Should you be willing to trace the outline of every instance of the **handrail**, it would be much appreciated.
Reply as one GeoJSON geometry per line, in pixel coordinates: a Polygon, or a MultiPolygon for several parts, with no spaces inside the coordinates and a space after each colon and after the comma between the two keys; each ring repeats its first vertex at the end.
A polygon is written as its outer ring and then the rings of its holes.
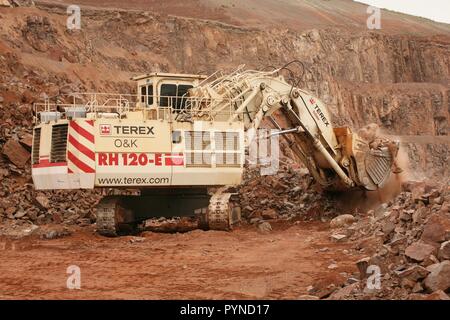
{"type": "Polygon", "coordinates": [[[182,114],[185,121],[196,118],[203,118],[209,120],[213,120],[218,116],[225,116],[228,118],[233,111],[231,99],[217,99],[200,96],[169,96],[128,94],[112,93],[77,93],[62,95],[54,99],[49,98],[40,103],[34,103],[33,108],[35,116],[35,122],[40,123],[39,115],[42,113],[57,113],[63,119],[67,118],[66,111],[77,109],[93,115],[90,116],[95,118],[109,112],[117,113],[119,118],[126,117],[126,113],[132,111],[139,111],[156,110],[156,118],[171,121],[176,120],[180,121],[178,115],[182,114]],[[160,106],[161,100],[167,98],[167,106],[160,106]],[[146,105],[150,98],[154,100],[152,105],[146,105]],[[222,105],[221,109],[216,109],[216,105],[222,105]],[[229,108],[224,108],[224,106],[229,106],[229,108]],[[181,109],[179,104],[182,104],[181,109]]]}

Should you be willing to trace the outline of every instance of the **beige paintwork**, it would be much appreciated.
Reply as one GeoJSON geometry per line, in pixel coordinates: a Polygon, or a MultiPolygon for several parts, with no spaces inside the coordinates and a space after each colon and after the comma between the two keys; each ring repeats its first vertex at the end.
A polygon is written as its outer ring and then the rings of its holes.
{"type": "MultiPolygon", "coordinates": [[[[154,104],[146,106],[140,103],[142,97],[138,94],[136,105],[119,116],[115,114],[110,105],[105,105],[86,114],[86,119],[93,119],[93,126],[95,161],[95,174],[81,173],[67,173],[67,166],[40,168],[32,167],[33,179],[37,189],[60,189],[106,187],[147,187],[236,185],[241,182],[244,162],[244,127],[242,122],[210,121],[179,122],[173,119],[175,113],[169,108],[159,108],[157,104],[158,96],[157,92],[162,84],[177,84],[198,85],[206,76],[154,73],[133,78],[137,82],[138,92],[141,85],[154,84],[154,104]],[[236,132],[239,136],[239,149],[234,151],[239,159],[239,164],[230,166],[216,166],[216,151],[223,154],[224,150],[216,150],[214,138],[215,132],[236,132]],[[207,151],[192,150],[186,148],[185,135],[193,131],[209,133],[211,142],[207,151]],[[186,152],[194,152],[209,155],[210,165],[187,166],[186,152]],[[174,165],[166,165],[166,157],[171,159],[173,155],[182,155],[182,164],[174,165]],[[178,143],[172,143],[172,135],[173,131],[178,131],[181,138],[178,143]]],[[[56,124],[68,124],[69,120],[62,119],[39,124],[34,128],[41,128],[41,136],[38,155],[50,157],[52,126],[56,124]]],[[[79,153],[81,159],[85,156],[79,153]]]]}

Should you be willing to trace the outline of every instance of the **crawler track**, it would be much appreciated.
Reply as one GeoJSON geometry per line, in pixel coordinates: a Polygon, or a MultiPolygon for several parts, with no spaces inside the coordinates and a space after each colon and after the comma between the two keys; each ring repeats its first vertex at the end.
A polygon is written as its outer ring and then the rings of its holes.
{"type": "Polygon", "coordinates": [[[105,236],[113,237],[118,235],[118,230],[116,220],[116,216],[119,198],[115,197],[106,197],[101,200],[97,207],[97,218],[96,222],[97,226],[97,232],[102,235],[105,236]]]}
{"type": "Polygon", "coordinates": [[[240,220],[240,209],[237,205],[236,201],[231,193],[218,193],[220,194],[215,194],[211,197],[210,202],[207,213],[207,217],[208,225],[209,229],[214,230],[225,230],[223,231],[231,230],[234,224],[240,220]]]}

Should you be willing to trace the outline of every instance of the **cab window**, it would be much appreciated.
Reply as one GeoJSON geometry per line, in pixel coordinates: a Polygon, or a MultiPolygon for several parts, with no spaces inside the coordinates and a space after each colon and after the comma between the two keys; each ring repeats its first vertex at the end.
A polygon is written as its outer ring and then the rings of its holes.
{"type": "Polygon", "coordinates": [[[140,90],[141,102],[142,103],[148,105],[146,106],[151,106],[153,103],[153,85],[149,85],[145,86],[141,86],[140,90]]]}
{"type": "Polygon", "coordinates": [[[148,85],[147,88],[147,96],[148,94],[147,99],[148,99],[147,101],[147,105],[149,106],[153,105],[153,85],[148,85]]]}
{"type": "Polygon", "coordinates": [[[163,84],[161,85],[160,98],[160,106],[163,107],[167,107],[170,105],[174,106],[174,99],[177,95],[177,85],[173,84],[163,84]]]}
{"type": "Polygon", "coordinates": [[[145,103],[146,99],[145,100],[146,96],[146,86],[141,86],[141,93],[140,91],[141,99],[141,103],[145,103]]]}
{"type": "Polygon", "coordinates": [[[181,85],[171,84],[162,84],[160,92],[160,107],[166,107],[171,106],[176,110],[180,110],[185,107],[186,99],[184,96],[190,88],[194,87],[191,85],[187,85],[179,84],[181,85]]]}

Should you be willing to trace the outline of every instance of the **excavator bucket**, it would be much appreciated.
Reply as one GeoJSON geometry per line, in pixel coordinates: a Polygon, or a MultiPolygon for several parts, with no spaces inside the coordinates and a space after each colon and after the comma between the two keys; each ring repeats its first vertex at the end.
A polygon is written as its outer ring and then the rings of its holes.
{"type": "Polygon", "coordinates": [[[396,163],[396,159],[399,148],[399,142],[378,137],[377,128],[373,129],[373,125],[370,125],[354,134],[348,127],[339,128],[335,128],[334,131],[342,147],[344,157],[351,160],[349,164],[352,180],[357,181],[357,185],[367,190],[372,191],[383,187],[390,177],[391,173],[397,174],[403,172],[396,163]],[[367,134],[367,127],[373,131],[373,134],[367,134]]]}
{"type": "Polygon", "coordinates": [[[393,158],[388,148],[384,146],[384,148],[374,150],[370,150],[365,159],[365,163],[366,171],[368,175],[374,184],[379,187],[382,187],[389,177],[393,163],[393,158]]]}

